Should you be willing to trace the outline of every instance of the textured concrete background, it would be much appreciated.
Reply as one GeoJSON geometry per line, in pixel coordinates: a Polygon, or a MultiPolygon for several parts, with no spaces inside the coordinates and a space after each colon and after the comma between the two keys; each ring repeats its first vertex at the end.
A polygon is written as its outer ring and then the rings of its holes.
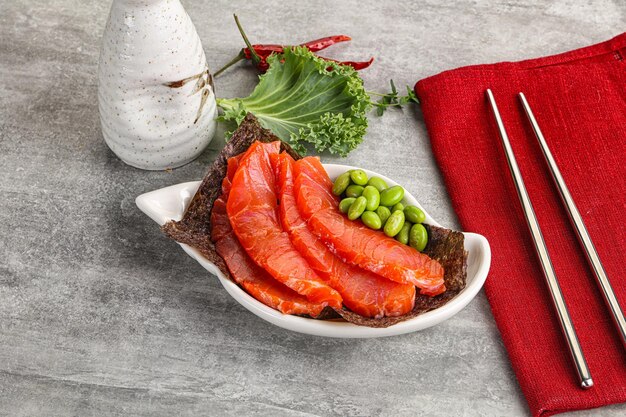
{"type": "MultiPolygon", "coordinates": [[[[98,415],[342,415],[442,415],[524,415],[528,412],[482,293],[469,307],[442,325],[411,335],[375,340],[334,340],[305,336],[276,328],[247,312],[227,295],[218,282],[169,240],[134,206],[135,195],[168,185],[201,178],[224,141],[220,135],[197,161],[172,172],[143,172],[124,165],[106,147],[100,133],[96,99],[96,72],[99,42],[111,1],[34,0],[26,1],[1,0],[0,13],[0,416],[98,415]]],[[[351,34],[353,42],[329,50],[329,56],[360,60],[375,55],[375,65],[362,73],[369,90],[384,90],[390,77],[402,86],[445,69],[470,64],[527,58],[568,50],[607,39],[626,29],[626,2],[619,0],[463,1],[330,1],[298,4],[282,1],[183,1],[196,25],[212,68],[220,67],[243,45],[230,15],[237,11],[254,42],[296,42],[336,33],[351,34]]],[[[367,140],[344,162],[380,171],[406,185],[442,224],[459,227],[437,170],[419,112],[394,110],[380,119],[372,116],[367,140]]],[[[218,96],[246,95],[254,85],[254,72],[239,67],[217,80],[218,96]]],[[[626,413],[624,405],[579,414],[617,416],[626,413]]]]}

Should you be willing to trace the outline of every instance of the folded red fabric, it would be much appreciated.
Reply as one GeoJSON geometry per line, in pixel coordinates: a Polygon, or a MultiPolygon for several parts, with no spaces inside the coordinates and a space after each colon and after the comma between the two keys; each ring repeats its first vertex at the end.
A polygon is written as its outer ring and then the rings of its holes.
{"type": "Polygon", "coordinates": [[[587,227],[622,306],[626,306],[626,39],[625,33],[606,42],[558,55],[519,62],[472,66],[444,72],[418,82],[415,86],[436,159],[440,167],[454,207],[465,230],[481,233],[490,241],[493,254],[491,270],[485,290],[513,367],[533,415],[547,416],[562,412],[596,407],[626,401],[626,354],[560,199],[538,144],[517,97],[518,92],[524,91],[587,227]],[[590,390],[581,389],[542,273],[507,164],[495,124],[485,96],[486,88],[492,88],[535,210],[595,384],[590,390]]]}

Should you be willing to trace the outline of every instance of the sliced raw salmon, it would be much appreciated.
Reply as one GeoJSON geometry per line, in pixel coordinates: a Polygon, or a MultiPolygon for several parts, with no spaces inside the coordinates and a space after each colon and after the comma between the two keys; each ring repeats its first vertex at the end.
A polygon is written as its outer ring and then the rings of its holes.
{"type": "Polygon", "coordinates": [[[226,200],[225,193],[214,202],[211,214],[211,239],[214,243],[227,235],[232,233],[232,228],[226,212],[226,200]]]}
{"type": "Polygon", "coordinates": [[[319,187],[327,192],[331,199],[339,201],[339,197],[335,196],[331,192],[333,183],[322,164],[319,157],[308,156],[299,160],[298,164],[298,168],[295,168],[294,172],[298,172],[305,170],[308,176],[321,186],[319,187]]]}
{"type": "Polygon", "coordinates": [[[270,162],[270,154],[279,154],[280,142],[266,143],[254,142],[239,161],[239,165],[233,178],[229,197],[226,206],[229,219],[238,240],[256,264],[260,266],[276,279],[298,293],[305,296],[309,301],[340,309],[342,304],[342,299],[339,293],[331,287],[313,271],[307,262],[292,244],[288,234],[284,231],[278,217],[277,197],[275,187],[275,175],[270,162]]]}
{"type": "Polygon", "coordinates": [[[354,312],[366,317],[380,318],[386,316],[396,316],[405,314],[412,310],[415,298],[415,286],[411,284],[401,284],[387,279],[353,265],[345,263],[331,252],[309,229],[297,208],[293,185],[293,167],[294,161],[286,152],[278,155],[272,155],[272,160],[276,169],[280,202],[279,213],[283,227],[289,234],[292,242],[296,248],[305,258],[313,269],[341,294],[344,305],[354,312]]]}
{"type": "Polygon", "coordinates": [[[252,261],[239,242],[234,234],[230,233],[216,242],[216,250],[223,259],[236,282],[240,285],[252,296],[263,303],[285,314],[307,314],[313,317],[318,317],[325,305],[309,302],[307,298],[299,294],[277,281],[262,268],[252,261]]]}
{"type": "MultiPolygon", "coordinates": [[[[211,212],[211,238],[215,243],[217,253],[223,258],[234,280],[252,296],[261,302],[285,314],[307,314],[313,317],[318,317],[325,305],[309,302],[304,296],[300,295],[283,284],[277,281],[251,259],[241,245],[234,234],[227,214],[226,207],[229,191],[225,191],[215,202],[211,212]]],[[[231,181],[235,173],[238,160],[234,158],[230,158],[228,166],[236,167],[232,171],[228,169],[228,176],[224,178],[222,188],[230,189],[231,181]]]]}
{"type": "Polygon", "coordinates": [[[243,153],[240,154],[232,157],[227,160],[227,173],[225,178],[227,178],[231,181],[233,180],[234,176],[239,165],[239,162],[243,155],[243,153]]]}
{"type": "Polygon", "coordinates": [[[331,251],[346,261],[396,282],[413,284],[420,289],[421,294],[433,296],[445,291],[443,267],[436,261],[412,248],[384,235],[378,231],[371,230],[359,222],[351,221],[339,211],[328,185],[330,181],[329,177],[325,185],[319,182],[319,176],[323,167],[318,159],[308,157],[296,162],[296,180],[294,184],[298,207],[313,233],[325,243],[331,251]]]}

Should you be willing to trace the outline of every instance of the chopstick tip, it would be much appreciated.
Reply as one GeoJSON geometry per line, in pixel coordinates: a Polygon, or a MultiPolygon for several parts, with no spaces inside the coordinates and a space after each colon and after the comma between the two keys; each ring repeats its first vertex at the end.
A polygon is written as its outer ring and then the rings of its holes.
{"type": "Polygon", "coordinates": [[[581,383],[581,387],[584,389],[588,389],[592,387],[593,387],[593,380],[590,378],[585,378],[587,379],[583,379],[581,383]]]}

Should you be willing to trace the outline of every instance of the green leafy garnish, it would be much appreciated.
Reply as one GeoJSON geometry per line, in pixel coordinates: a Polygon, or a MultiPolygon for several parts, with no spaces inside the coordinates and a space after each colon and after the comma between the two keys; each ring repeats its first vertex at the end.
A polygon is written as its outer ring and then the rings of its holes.
{"type": "Polygon", "coordinates": [[[267,58],[270,69],[260,77],[258,84],[250,96],[244,98],[218,99],[217,104],[223,111],[220,121],[236,121],[237,125],[243,120],[247,112],[254,114],[262,126],[270,130],[283,140],[289,142],[298,152],[306,153],[306,145],[312,145],[317,152],[327,151],[345,156],[361,143],[367,128],[366,112],[371,108],[371,103],[368,95],[363,87],[363,81],[353,68],[317,57],[305,47],[286,47],[283,54],[274,54],[267,58]]]}
{"type": "Polygon", "coordinates": [[[371,94],[380,96],[380,99],[372,105],[376,106],[376,112],[378,116],[382,116],[385,111],[390,107],[401,107],[411,102],[418,104],[420,103],[414,91],[408,86],[406,85],[407,95],[403,96],[399,96],[395,85],[392,79],[390,81],[391,93],[381,94],[369,92],[371,94]]]}

